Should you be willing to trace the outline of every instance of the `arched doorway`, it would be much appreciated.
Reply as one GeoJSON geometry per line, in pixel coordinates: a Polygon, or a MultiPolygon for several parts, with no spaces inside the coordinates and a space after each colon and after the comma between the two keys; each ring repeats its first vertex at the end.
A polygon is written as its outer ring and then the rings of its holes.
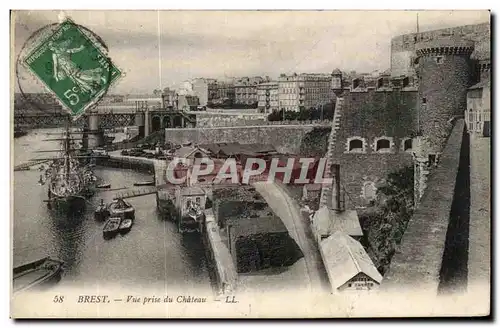
{"type": "Polygon", "coordinates": [[[155,132],[160,130],[161,128],[161,118],[158,116],[154,116],[153,115],[151,124],[152,126],[152,132],[155,132]]]}
{"type": "Polygon", "coordinates": [[[184,127],[182,125],[183,121],[181,116],[175,116],[173,119],[173,127],[176,128],[180,128],[184,127]]]}
{"type": "Polygon", "coordinates": [[[164,116],[162,120],[163,125],[162,123],[163,128],[170,128],[170,116],[164,116]]]}

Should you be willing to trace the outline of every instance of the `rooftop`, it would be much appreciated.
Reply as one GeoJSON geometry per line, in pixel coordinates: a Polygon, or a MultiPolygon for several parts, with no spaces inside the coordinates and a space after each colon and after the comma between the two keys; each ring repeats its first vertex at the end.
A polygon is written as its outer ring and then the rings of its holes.
{"type": "Polygon", "coordinates": [[[219,143],[207,144],[199,145],[200,148],[207,150],[213,154],[219,154],[229,156],[244,154],[252,155],[258,153],[262,153],[275,152],[276,150],[273,145],[267,144],[261,144],[257,143],[253,144],[241,144],[237,142],[232,143],[219,143]]]}
{"type": "Polygon", "coordinates": [[[361,244],[343,232],[338,231],[329,237],[321,241],[320,245],[320,249],[323,256],[325,267],[329,277],[331,285],[335,289],[339,288],[351,279],[360,273],[364,273],[375,281],[380,284],[383,278],[381,274],[378,272],[373,263],[361,244]]]}
{"type": "Polygon", "coordinates": [[[189,146],[183,146],[175,151],[174,156],[177,157],[182,158],[186,158],[188,157],[197,151],[204,152],[204,149],[200,149],[199,147],[189,146]]]}
{"type": "Polygon", "coordinates": [[[332,210],[325,206],[322,206],[314,215],[314,224],[319,234],[323,236],[332,234],[337,231],[341,231],[351,236],[364,236],[360,225],[358,216],[356,210],[349,210],[338,212],[332,210]]]}
{"type": "Polygon", "coordinates": [[[181,195],[184,196],[205,195],[205,193],[203,189],[199,187],[195,186],[186,186],[188,187],[183,187],[181,190],[181,195]]]}
{"type": "Polygon", "coordinates": [[[485,80],[483,80],[476,84],[470,87],[469,90],[478,89],[486,88],[490,88],[491,83],[489,78],[485,80]]]}

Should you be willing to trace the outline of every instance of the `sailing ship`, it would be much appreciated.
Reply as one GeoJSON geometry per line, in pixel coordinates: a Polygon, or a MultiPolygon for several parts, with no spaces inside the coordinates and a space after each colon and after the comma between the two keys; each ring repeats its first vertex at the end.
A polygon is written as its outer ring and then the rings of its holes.
{"type": "MultiPolygon", "coordinates": [[[[47,205],[49,209],[58,209],[67,210],[71,212],[81,212],[85,207],[86,199],[92,196],[95,192],[97,180],[92,170],[92,166],[88,155],[75,148],[75,144],[68,126],[63,134],[62,138],[46,140],[55,141],[53,140],[62,141],[62,150],[54,150],[61,154],[59,157],[51,158],[51,162],[45,170],[45,174],[41,175],[39,183],[44,184],[48,182],[48,195],[47,205]]],[[[53,150],[38,152],[55,152],[53,150]]]]}

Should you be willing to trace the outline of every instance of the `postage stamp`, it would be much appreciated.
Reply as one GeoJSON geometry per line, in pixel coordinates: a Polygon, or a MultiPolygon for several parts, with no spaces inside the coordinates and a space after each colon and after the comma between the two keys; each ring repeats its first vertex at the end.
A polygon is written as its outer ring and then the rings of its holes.
{"type": "Polygon", "coordinates": [[[97,40],[93,40],[82,31],[79,26],[67,18],[55,31],[51,36],[39,41],[39,45],[29,52],[23,60],[23,64],[56,96],[63,106],[75,120],[79,117],[99,99],[109,88],[115,82],[122,76],[122,72],[109,58],[102,50],[97,40]]]}

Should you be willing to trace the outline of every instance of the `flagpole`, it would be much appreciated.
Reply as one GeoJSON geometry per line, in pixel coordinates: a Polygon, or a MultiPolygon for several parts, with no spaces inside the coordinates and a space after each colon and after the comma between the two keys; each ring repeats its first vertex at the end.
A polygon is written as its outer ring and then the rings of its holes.
{"type": "Polygon", "coordinates": [[[157,13],[157,17],[158,37],[158,55],[159,75],[159,83],[160,91],[163,92],[162,89],[162,75],[161,56],[161,38],[160,19],[160,12],[158,9],[157,13]]]}
{"type": "Polygon", "coordinates": [[[417,11],[417,15],[416,19],[417,19],[416,23],[417,23],[416,27],[417,29],[417,33],[419,33],[419,20],[418,13],[417,11]]]}

